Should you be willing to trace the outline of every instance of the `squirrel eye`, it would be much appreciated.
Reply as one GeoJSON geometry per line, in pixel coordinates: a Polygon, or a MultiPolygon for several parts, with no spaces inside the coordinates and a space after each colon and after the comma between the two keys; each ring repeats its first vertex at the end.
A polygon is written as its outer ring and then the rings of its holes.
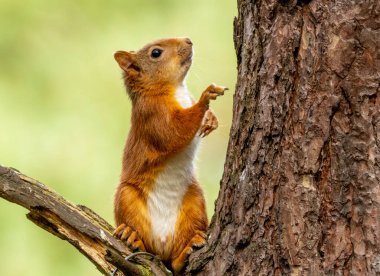
{"type": "Polygon", "coordinates": [[[162,50],[157,48],[156,48],[154,49],[153,49],[151,53],[151,57],[156,58],[160,57],[162,53],[162,50]]]}

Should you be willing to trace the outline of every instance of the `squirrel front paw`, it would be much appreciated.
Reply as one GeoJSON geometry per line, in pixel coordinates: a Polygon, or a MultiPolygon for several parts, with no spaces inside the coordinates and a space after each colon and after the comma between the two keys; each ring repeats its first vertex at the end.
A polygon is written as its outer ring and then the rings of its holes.
{"type": "Polygon", "coordinates": [[[203,92],[201,96],[200,101],[201,102],[207,106],[209,105],[210,100],[214,100],[219,96],[224,95],[224,92],[229,89],[228,88],[220,86],[213,84],[211,84],[211,85],[207,87],[205,91],[203,92]]]}
{"type": "Polygon", "coordinates": [[[134,250],[146,251],[145,247],[143,242],[136,231],[135,231],[130,227],[123,223],[116,228],[113,234],[113,235],[121,240],[126,242],[127,246],[128,246],[134,250]]]}
{"type": "Polygon", "coordinates": [[[218,128],[218,120],[214,113],[211,109],[210,109],[206,111],[206,112],[201,125],[199,133],[199,136],[204,137],[211,133],[214,130],[218,128]]]}
{"type": "Polygon", "coordinates": [[[175,273],[175,275],[181,275],[180,273],[185,267],[185,265],[191,253],[196,249],[200,248],[206,244],[206,233],[202,231],[196,231],[195,235],[194,235],[190,241],[178,256],[173,260],[172,261],[171,265],[175,273]]]}

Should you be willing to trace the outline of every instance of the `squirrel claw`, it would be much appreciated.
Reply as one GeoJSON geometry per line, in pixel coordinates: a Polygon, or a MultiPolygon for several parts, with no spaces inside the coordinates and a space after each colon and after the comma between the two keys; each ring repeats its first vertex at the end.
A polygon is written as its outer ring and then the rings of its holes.
{"type": "Polygon", "coordinates": [[[130,227],[125,224],[121,224],[115,230],[113,235],[123,241],[126,242],[127,246],[128,246],[134,250],[138,249],[141,251],[145,251],[145,247],[143,242],[139,237],[138,233],[135,231],[130,227]]]}
{"type": "Polygon", "coordinates": [[[201,127],[199,132],[199,136],[203,138],[209,134],[214,130],[218,128],[218,121],[213,111],[213,110],[210,109],[206,111],[201,127]]]}
{"type": "Polygon", "coordinates": [[[223,95],[226,90],[230,90],[226,87],[220,86],[215,84],[211,84],[206,90],[211,91],[209,92],[220,94],[218,95],[223,95]]]}
{"type": "Polygon", "coordinates": [[[175,275],[177,275],[182,271],[189,256],[194,250],[200,248],[206,244],[206,238],[207,236],[205,232],[201,231],[196,231],[195,234],[190,241],[177,258],[172,261],[172,267],[175,273],[175,275]]]}
{"type": "Polygon", "coordinates": [[[217,97],[223,95],[226,90],[228,90],[228,88],[227,87],[219,86],[214,84],[210,84],[212,85],[209,85],[203,93],[202,93],[200,101],[207,106],[208,106],[210,100],[216,100],[217,97]]]}

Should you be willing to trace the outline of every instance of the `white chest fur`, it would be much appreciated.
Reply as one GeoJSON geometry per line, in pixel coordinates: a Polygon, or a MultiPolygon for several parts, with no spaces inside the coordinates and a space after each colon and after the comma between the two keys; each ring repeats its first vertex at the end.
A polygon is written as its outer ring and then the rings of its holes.
{"type": "Polygon", "coordinates": [[[192,99],[190,94],[185,85],[180,85],[177,89],[175,95],[175,96],[177,100],[183,108],[187,108],[192,106],[192,99]]]}
{"type": "MultiPolygon", "coordinates": [[[[194,159],[200,139],[197,135],[190,144],[165,164],[165,168],[160,173],[155,181],[153,190],[150,193],[148,199],[148,208],[150,216],[153,236],[164,244],[168,237],[174,234],[177,219],[183,198],[191,182],[194,175],[194,159]]],[[[190,95],[185,86],[182,86],[176,90],[176,98],[183,107],[190,107],[192,104],[192,100],[190,95]]]]}

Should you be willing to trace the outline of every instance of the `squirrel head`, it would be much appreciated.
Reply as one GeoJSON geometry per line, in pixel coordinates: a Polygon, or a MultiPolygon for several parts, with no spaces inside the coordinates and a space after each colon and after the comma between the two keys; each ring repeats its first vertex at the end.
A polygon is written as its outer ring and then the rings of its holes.
{"type": "Polygon", "coordinates": [[[166,92],[166,91],[175,89],[177,86],[181,85],[191,65],[193,52],[192,47],[192,41],[188,38],[170,38],[155,41],[146,45],[136,52],[117,51],[113,56],[123,71],[123,75],[128,92],[132,99],[138,95],[152,95],[166,92]]]}

